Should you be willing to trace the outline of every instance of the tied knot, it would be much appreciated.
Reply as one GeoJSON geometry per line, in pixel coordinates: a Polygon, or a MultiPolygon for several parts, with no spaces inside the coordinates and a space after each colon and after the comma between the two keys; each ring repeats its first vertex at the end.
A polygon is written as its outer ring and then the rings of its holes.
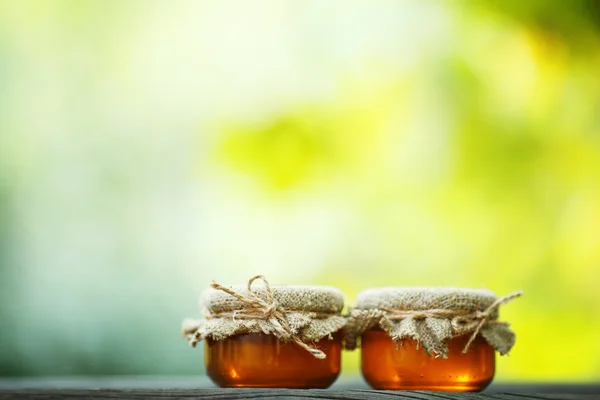
{"type": "Polygon", "coordinates": [[[247,286],[248,294],[243,294],[221,285],[213,281],[210,287],[224,292],[234,297],[246,305],[244,309],[235,310],[231,313],[206,314],[206,318],[227,317],[232,317],[233,320],[240,319],[263,319],[268,321],[272,326],[280,337],[292,341],[313,355],[315,358],[322,359],[326,358],[325,353],[318,349],[310,346],[302,341],[291,328],[286,316],[287,312],[276,300],[269,284],[265,277],[261,275],[256,275],[249,280],[247,286]],[[258,295],[252,288],[252,284],[259,279],[263,281],[265,288],[265,299],[258,295]]]}
{"type": "Polygon", "coordinates": [[[269,319],[277,310],[278,309],[278,305],[275,301],[274,303],[264,308],[263,312],[265,317],[265,318],[269,319]]]}

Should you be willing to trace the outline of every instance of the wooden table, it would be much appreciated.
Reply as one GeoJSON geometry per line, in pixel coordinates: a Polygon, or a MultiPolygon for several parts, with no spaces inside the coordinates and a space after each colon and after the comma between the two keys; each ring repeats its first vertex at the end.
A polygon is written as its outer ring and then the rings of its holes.
{"type": "Polygon", "coordinates": [[[379,399],[392,400],[396,399],[429,400],[476,399],[541,400],[546,399],[585,400],[600,399],[600,384],[515,384],[497,383],[480,393],[458,393],[411,391],[379,391],[370,389],[359,377],[341,379],[332,388],[325,390],[255,389],[222,389],[214,387],[205,377],[119,377],[85,378],[76,378],[50,378],[20,379],[0,378],[0,399],[134,399],[145,400],[158,399],[162,400],[177,399],[268,399],[272,398],[285,399],[379,399]]]}

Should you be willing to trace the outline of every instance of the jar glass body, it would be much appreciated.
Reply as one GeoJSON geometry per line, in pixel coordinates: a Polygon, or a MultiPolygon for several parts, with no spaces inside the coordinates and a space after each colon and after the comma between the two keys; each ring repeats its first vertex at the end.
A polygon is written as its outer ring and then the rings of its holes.
{"type": "Polygon", "coordinates": [[[482,390],[492,381],[495,371],[495,350],[481,336],[477,337],[470,346],[466,354],[461,354],[469,338],[468,335],[451,339],[447,342],[449,350],[446,358],[428,356],[414,339],[406,339],[399,343],[392,340],[387,333],[381,330],[372,329],[364,332],[361,339],[362,343],[361,361],[362,373],[366,381],[375,389],[398,389],[465,392],[482,390]]]}
{"type": "Polygon", "coordinates": [[[278,388],[327,388],[336,380],[340,372],[342,346],[340,333],[335,333],[332,339],[324,338],[313,344],[326,354],[326,359],[317,359],[310,353],[293,342],[285,343],[278,340],[275,336],[263,334],[248,334],[238,335],[219,341],[208,339],[205,343],[205,361],[206,373],[214,383],[221,387],[278,388]]]}

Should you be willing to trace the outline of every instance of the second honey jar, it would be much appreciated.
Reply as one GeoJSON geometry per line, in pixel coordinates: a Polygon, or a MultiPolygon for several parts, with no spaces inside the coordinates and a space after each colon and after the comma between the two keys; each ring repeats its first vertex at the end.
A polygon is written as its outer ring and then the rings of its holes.
{"type": "Polygon", "coordinates": [[[365,380],[375,389],[396,389],[446,391],[481,391],[492,381],[495,371],[495,351],[506,354],[515,343],[515,336],[506,323],[498,321],[498,306],[521,295],[520,291],[499,299],[492,291],[480,289],[433,288],[398,288],[367,289],[359,294],[346,327],[346,348],[353,349],[361,345],[361,368],[365,380]]]}

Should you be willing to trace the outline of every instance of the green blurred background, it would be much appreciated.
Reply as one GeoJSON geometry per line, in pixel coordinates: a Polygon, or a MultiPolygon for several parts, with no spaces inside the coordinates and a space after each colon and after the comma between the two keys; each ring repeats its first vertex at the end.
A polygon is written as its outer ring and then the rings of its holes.
{"type": "MultiPolygon", "coordinates": [[[[316,1],[0,0],[0,376],[141,374],[176,375],[202,374],[202,349],[190,349],[178,333],[183,317],[199,317],[198,294],[214,279],[223,284],[240,283],[259,272],[278,284],[323,284],[341,287],[350,303],[366,287],[397,285],[486,287],[501,295],[522,288],[526,295],[501,309],[519,336],[510,357],[499,357],[498,381],[600,381],[600,6],[598,1],[316,1]]],[[[358,373],[358,353],[346,353],[344,360],[345,373],[358,373]]]]}

